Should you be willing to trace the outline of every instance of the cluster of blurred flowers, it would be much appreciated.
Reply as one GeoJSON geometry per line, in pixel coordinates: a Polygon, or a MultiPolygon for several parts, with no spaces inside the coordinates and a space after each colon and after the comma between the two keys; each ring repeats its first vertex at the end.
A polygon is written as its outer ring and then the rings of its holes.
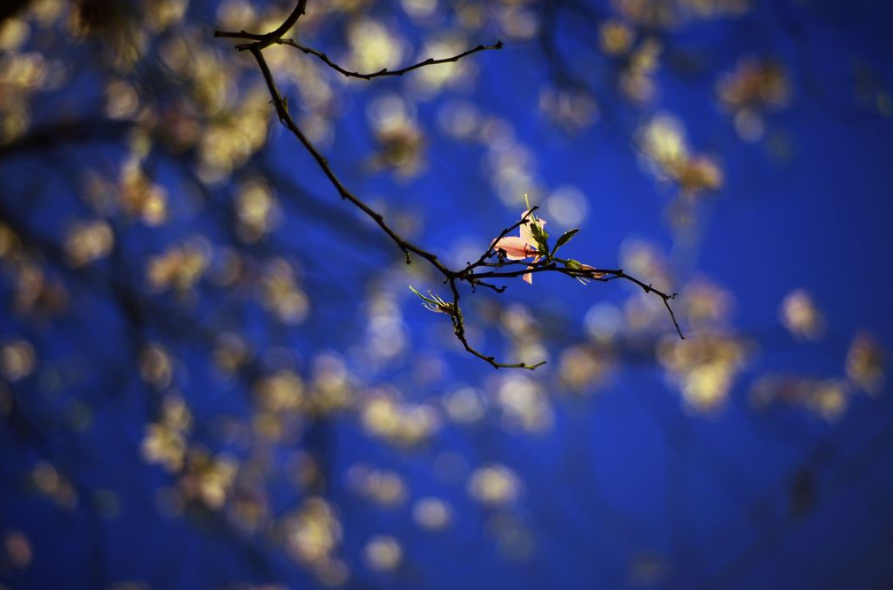
{"type": "MultiPolygon", "coordinates": [[[[765,409],[780,404],[804,408],[829,421],[837,420],[843,416],[854,396],[860,392],[873,396],[878,394],[885,383],[886,373],[886,354],[877,339],[867,332],[863,331],[856,334],[850,342],[846,356],[837,372],[821,377],[791,373],[774,373],[765,375],[757,379],[750,391],[750,399],[755,406],[765,409]]],[[[825,323],[824,316],[811,295],[802,288],[789,293],[782,302],[779,312],[781,322],[794,339],[817,342],[825,338],[825,323]]]]}
{"type": "Polygon", "coordinates": [[[68,290],[62,280],[24,243],[12,228],[0,222],[0,272],[8,281],[14,294],[12,309],[23,316],[34,318],[48,318],[58,315],[67,309],[70,299],[68,290]]]}
{"type": "Polygon", "coordinates": [[[45,0],[31,5],[27,19],[11,18],[0,23],[0,145],[7,144],[24,135],[32,122],[31,97],[39,92],[45,92],[60,88],[68,81],[68,73],[61,60],[49,59],[41,52],[30,48],[28,43],[35,30],[47,27],[63,17],[66,11],[66,3],[59,0],[45,0]]]}
{"type": "Polygon", "coordinates": [[[653,0],[614,0],[614,5],[621,14],[632,22],[644,28],[664,29],[671,28],[692,20],[729,17],[742,14],[750,9],[750,2],[746,0],[673,0],[669,1],[653,0]]]}
{"type": "Polygon", "coordinates": [[[780,64],[770,61],[760,61],[753,59],[742,59],[732,71],[725,74],[717,83],[716,90],[721,105],[733,115],[735,128],[740,137],[747,141],[757,141],[765,134],[764,112],[785,107],[790,100],[791,86],[785,71],[780,64]]]}
{"type": "Polygon", "coordinates": [[[658,114],[639,130],[638,142],[649,169],[660,179],[676,183],[683,196],[695,196],[702,192],[716,190],[723,185],[723,175],[722,170],[713,158],[706,155],[692,152],[685,135],[684,127],[678,119],[665,114],[658,114]]]}

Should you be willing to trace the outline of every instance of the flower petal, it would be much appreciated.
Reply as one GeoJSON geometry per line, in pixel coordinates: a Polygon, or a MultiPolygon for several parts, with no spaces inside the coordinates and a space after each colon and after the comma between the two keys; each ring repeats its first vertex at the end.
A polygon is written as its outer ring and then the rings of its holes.
{"type": "Polygon", "coordinates": [[[515,260],[521,260],[536,255],[537,251],[520,237],[509,236],[511,237],[505,237],[495,241],[492,245],[493,250],[504,250],[508,259],[515,260]]]}
{"type": "MultiPolygon", "coordinates": [[[[522,279],[527,283],[532,285],[533,273],[530,273],[523,275],[522,279]]],[[[532,262],[534,264],[527,267],[529,269],[533,269],[535,264],[543,257],[535,256],[532,262]]]]}
{"type": "MultiPolygon", "coordinates": [[[[525,211],[521,218],[524,219],[526,215],[528,221],[520,226],[520,237],[528,244],[535,248],[537,247],[537,243],[533,236],[532,231],[530,228],[535,216],[533,214],[529,214],[529,211],[525,211]]],[[[542,228],[546,223],[546,221],[540,218],[535,218],[542,228]]]]}

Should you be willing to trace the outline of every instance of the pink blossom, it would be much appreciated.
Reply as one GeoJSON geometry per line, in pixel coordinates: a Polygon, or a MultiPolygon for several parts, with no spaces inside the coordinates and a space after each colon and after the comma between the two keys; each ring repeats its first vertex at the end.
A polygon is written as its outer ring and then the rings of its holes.
{"type": "MultiPolygon", "coordinates": [[[[521,260],[533,257],[532,264],[534,264],[541,258],[536,241],[530,228],[531,223],[537,223],[542,227],[547,221],[534,217],[529,211],[525,211],[521,218],[528,220],[520,226],[520,236],[507,236],[494,241],[491,247],[496,251],[500,250],[504,251],[507,258],[511,260],[521,260]]],[[[532,285],[532,274],[528,273],[522,277],[525,282],[532,285]]],[[[533,265],[526,268],[531,269],[533,265]]]]}
{"type": "Polygon", "coordinates": [[[521,260],[535,256],[538,250],[520,237],[511,236],[502,238],[494,242],[493,247],[494,250],[501,250],[505,251],[506,257],[511,260],[521,260]]]}

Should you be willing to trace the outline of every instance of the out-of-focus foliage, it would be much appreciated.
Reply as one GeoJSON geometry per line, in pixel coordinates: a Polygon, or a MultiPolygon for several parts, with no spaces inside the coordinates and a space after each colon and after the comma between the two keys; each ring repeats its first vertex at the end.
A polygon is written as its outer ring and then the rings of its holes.
{"type": "Polygon", "coordinates": [[[256,64],[213,29],[271,31],[295,8],[289,0],[30,1],[0,21],[0,579],[4,587],[152,588],[453,587],[811,587],[829,580],[847,588],[888,578],[885,537],[867,519],[889,528],[890,468],[886,349],[891,345],[884,258],[891,245],[877,188],[893,181],[878,148],[891,138],[889,40],[870,23],[890,17],[889,9],[854,7],[845,22],[865,29],[861,43],[846,36],[833,21],[845,9],[827,1],[665,0],[311,0],[292,37],[351,70],[375,73],[502,39],[506,48],[372,82],[348,78],[290,46],[272,46],[264,51],[296,121],[348,186],[381,211],[396,230],[458,266],[477,258],[531,197],[555,232],[585,228],[566,248],[671,293],[686,339],[676,337],[661,300],[614,283],[516,282],[501,296],[481,288],[465,302],[469,341],[526,362],[549,360],[533,373],[497,372],[462,351],[444,317],[425,313],[406,285],[443,288],[420,260],[407,267],[399,250],[341,200],[296,140],[282,132],[256,64]],[[836,558],[810,568],[796,566],[811,552],[800,541],[836,558]]]}

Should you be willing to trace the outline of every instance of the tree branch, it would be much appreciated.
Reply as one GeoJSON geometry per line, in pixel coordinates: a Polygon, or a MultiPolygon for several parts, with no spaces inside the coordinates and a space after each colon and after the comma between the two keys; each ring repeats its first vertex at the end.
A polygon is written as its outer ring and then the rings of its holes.
{"type": "Polygon", "coordinates": [[[255,41],[254,45],[260,50],[278,41],[296,24],[299,19],[306,11],[307,0],[298,0],[295,8],[277,29],[268,33],[261,35],[249,33],[244,31],[238,32],[230,32],[215,30],[214,37],[251,39],[255,41]]]}
{"type": "Polygon", "coordinates": [[[467,352],[487,362],[495,368],[519,368],[532,370],[546,363],[502,363],[472,347],[467,340],[464,320],[460,306],[459,282],[467,282],[474,291],[477,285],[502,293],[506,287],[494,285],[482,279],[507,279],[542,272],[558,272],[573,278],[598,280],[604,282],[619,279],[627,280],[639,286],[647,293],[654,293],[662,299],[680,336],[682,333],[669,302],[676,294],[666,294],[620,270],[597,269],[577,262],[556,258],[554,254],[561,242],[552,250],[543,252],[535,262],[529,265],[518,261],[506,261],[503,251],[493,249],[496,243],[521,226],[536,220],[533,216],[536,207],[529,208],[518,222],[504,229],[476,261],[457,271],[446,267],[433,253],[418,246],[407,240],[390,227],[381,214],[347,189],[331,167],[327,160],[302,131],[289,113],[286,99],[281,95],[269,66],[263,55],[263,50],[273,44],[288,45],[315,56],[343,75],[368,80],[378,77],[398,76],[426,66],[458,61],[467,56],[481,51],[502,48],[502,42],[489,46],[480,45],[453,57],[435,60],[431,58],[399,70],[362,74],[346,70],[329,59],[324,53],[283,38],[304,12],[307,0],[298,0],[296,7],[281,26],[267,34],[215,31],[215,37],[247,39],[251,42],[235,46],[238,51],[249,51],[257,63],[269,92],[279,120],[298,140],[313,158],[342,199],[347,200],[373,220],[381,229],[402,250],[408,265],[413,254],[427,261],[442,275],[452,294],[452,302],[448,303],[439,297],[427,298],[421,295],[429,309],[448,314],[451,318],[456,336],[467,352]],[[523,269],[506,271],[494,270],[477,271],[478,268],[498,268],[524,265],[523,269]],[[500,255],[497,263],[487,262],[495,255],[500,255]]]}
{"type": "Polygon", "coordinates": [[[439,59],[430,58],[409,66],[396,70],[383,69],[377,72],[366,74],[347,70],[330,59],[325,53],[298,43],[291,39],[279,39],[276,43],[293,47],[307,54],[315,56],[331,68],[349,78],[357,78],[369,81],[375,78],[393,76],[401,76],[407,73],[423,67],[441,64],[457,62],[463,58],[476,53],[488,50],[498,50],[503,48],[503,44],[500,40],[491,45],[480,45],[451,57],[439,59]]]}

